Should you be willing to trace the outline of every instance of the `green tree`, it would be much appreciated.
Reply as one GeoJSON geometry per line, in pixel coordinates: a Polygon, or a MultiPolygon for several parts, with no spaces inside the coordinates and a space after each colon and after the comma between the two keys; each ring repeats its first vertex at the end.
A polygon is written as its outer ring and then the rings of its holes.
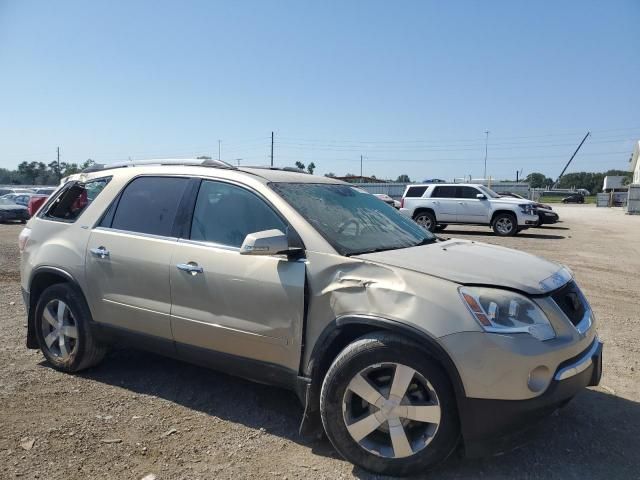
{"type": "Polygon", "coordinates": [[[331,172],[324,174],[325,177],[333,178],[336,177],[335,173],[331,172]]]}
{"type": "Polygon", "coordinates": [[[24,161],[18,165],[18,173],[22,178],[23,183],[27,183],[30,184],[35,185],[36,179],[38,174],[37,169],[37,162],[28,162],[24,161]]]}
{"type": "Polygon", "coordinates": [[[409,176],[405,174],[404,174],[397,176],[396,182],[403,183],[410,183],[411,181],[409,176]]]}
{"type": "Polygon", "coordinates": [[[306,167],[305,164],[299,161],[296,161],[295,164],[296,167],[301,170],[305,170],[306,167]]]}
{"type": "Polygon", "coordinates": [[[526,182],[529,183],[530,187],[535,188],[542,188],[551,187],[554,183],[553,179],[547,177],[543,174],[538,172],[534,172],[529,174],[526,178],[526,182]]]}
{"type": "Polygon", "coordinates": [[[312,162],[308,164],[307,169],[307,170],[309,174],[313,174],[316,167],[315,163],[313,162],[312,162]]]}

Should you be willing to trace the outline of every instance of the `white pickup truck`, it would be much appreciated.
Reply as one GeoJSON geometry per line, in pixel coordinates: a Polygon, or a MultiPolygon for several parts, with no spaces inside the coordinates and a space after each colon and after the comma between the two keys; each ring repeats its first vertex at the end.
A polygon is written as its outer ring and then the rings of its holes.
{"type": "Polygon", "coordinates": [[[539,222],[534,202],[522,199],[501,197],[490,189],[482,185],[472,184],[417,184],[407,186],[402,198],[400,212],[411,218],[419,224],[431,231],[443,230],[448,224],[462,224],[489,225],[498,236],[511,236],[526,228],[536,226],[539,222]]]}

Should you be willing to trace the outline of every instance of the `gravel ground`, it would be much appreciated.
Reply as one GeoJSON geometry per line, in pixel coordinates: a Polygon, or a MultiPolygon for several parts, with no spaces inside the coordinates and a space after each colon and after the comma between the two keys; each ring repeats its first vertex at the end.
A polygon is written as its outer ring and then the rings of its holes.
{"type": "MultiPolygon", "coordinates": [[[[17,237],[20,225],[0,225],[0,478],[39,478],[43,479],[96,478],[139,479],[151,473],[159,479],[230,478],[376,478],[340,459],[326,440],[306,441],[296,435],[301,409],[293,393],[253,383],[150,354],[115,349],[101,366],[78,375],[61,374],[46,366],[39,351],[28,351],[24,345],[26,326],[19,285],[17,237]]],[[[565,408],[544,421],[528,445],[509,454],[478,460],[451,459],[430,477],[442,479],[489,478],[546,478],[571,479],[600,478],[640,478],[639,432],[640,417],[640,217],[629,217],[619,209],[598,209],[592,206],[557,206],[563,222],[547,228],[529,230],[514,238],[496,238],[484,227],[451,227],[444,232],[448,236],[470,238],[520,249],[565,263],[572,268],[597,314],[600,335],[605,342],[604,375],[601,386],[584,391],[565,408]]]]}

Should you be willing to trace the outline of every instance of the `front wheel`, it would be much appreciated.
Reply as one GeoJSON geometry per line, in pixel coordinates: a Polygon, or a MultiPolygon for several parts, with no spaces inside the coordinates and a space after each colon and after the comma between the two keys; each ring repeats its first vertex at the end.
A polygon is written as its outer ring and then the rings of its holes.
{"type": "Polygon", "coordinates": [[[446,229],[448,225],[449,224],[437,224],[435,230],[438,231],[442,231],[446,229]]]}
{"type": "Polygon", "coordinates": [[[500,236],[512,236],[516,234],[518,230],[517,218],[513,214],[507,213],[500,213],[495,217],[492,225],[494,233],[500,236]]]}
{"type": "Polygon", "coordinates": [[[328,437],[338,452],[349,461],[367,470],[380,474],[403,475],[422,473],[443,461],[455,450],[460,435],[455,399],[449,380],[443,370],[416,345],[396,335],[378,333],[364,336],[347,346],[335,359],[323,382],[320,403],[322,421],[328,437]]]}

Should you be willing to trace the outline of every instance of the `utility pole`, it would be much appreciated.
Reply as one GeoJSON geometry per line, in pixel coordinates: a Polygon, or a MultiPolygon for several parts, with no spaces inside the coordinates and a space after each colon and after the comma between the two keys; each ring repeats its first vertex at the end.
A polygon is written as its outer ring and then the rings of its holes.
{"type": "Polygon", "coordinates": [[[516,174],[516,183],[519,183],[519,172],[517,169],[516,174]]]}
{"type": "Polygon", "coordinates": [[[484,174],[483,178],[486,179],[487,173],[487,161],[488,145],[488,141],[489,133],[491,133],[487,130],[488,131],[485,131],[486,138],[485,139],[485,148],[484,167],[484,174]]]}
{"type": "Polygon", "coordinates": [[[57,147],[57,168],[58,178],[58,182],[60,182],[62,175],[61,176],[60,163],[60,147],[57,147]]]}
{"type": "Polygon", "coordinates": [[[590,132],[588,131],[572,155],[557,179],[552,188],[556,188],[561,178],[572,161],[590,134],[590,132]]]}
{"type": "Polygon", "coordinates": [[[272,130],[271,135],[271,145],[270,162],[272,168],[274,165],[274,160],[273,156],[274,150],[274,133],[272,130]]]}
{"type": "Polygon", "coordinates": [[[360,155],[360,176],[361,180],[359,181],[363,182],[363,155],[360,155]]]}

